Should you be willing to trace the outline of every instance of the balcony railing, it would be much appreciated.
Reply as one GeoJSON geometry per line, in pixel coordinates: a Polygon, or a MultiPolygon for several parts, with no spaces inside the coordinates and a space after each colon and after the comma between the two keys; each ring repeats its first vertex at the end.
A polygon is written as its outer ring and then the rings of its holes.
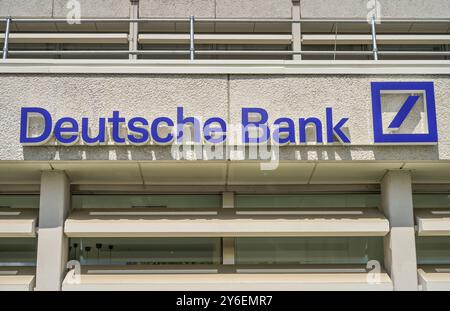
{"type": "Polygon", "coordinates": [[[448,31],[438,34],[432,31],[427,33],[417,32],[400,33],[392,31],[377,33],[378,22],[373,18],[369,21],[361,19],[253,19],[196,18],[193,16],[184,18],[97,19],[83,19],[72,25],[65,25],[65,32],[12,32],[13,24],[57,24],[68,23],[67,19],[29,19],[9,17],[0,21],[4,24],[2,60],[10,58],[62,57],[69,58],[86,57],[99,58],[121,58],[138,59],[146,57],[165,59],[177,57],[192,60],[208,57],[242,57],[246,59],[254,58],[259,59],[278,57],[300,60],[310,57],[329,57],[333,59],[341,57],[370,60],[377,60],[392,57],[408,59],[426,58],[450,60],[450,21],[442,19],[384,19],[380,25],[403,25],[414,24],[439,25],[448,31]],[[196,31],[196,26],[205,23],[233,25],[247,23],[270,25],[285,25],[292,28],[292,33],[275,34],[247,33],[243,34],[229,33],[205,33],[196,31]],[[71,29],[77,30],[78,23],[115,24],[122,24],[130,30],[122,33],[94,32],[73,33],[71,29]],[[188,33],[154,33],[140,32],[138,26],[153,23],[178,23],[188,27],[188,33]],[[58,47],[51,49],[35,49],[32,44],[71,43],[79,47],[70,49],[58,47]],[[333,25],[334,32],[317,33],[310,27],[307,33],[301,31],[302,27],[309,25],[325,25],[333,25]],[[337,27],[343,24],[367,29],[357,34],[350,33],[340,34],[337,27]],[[394,49],[388,50],[379,48],[380,43],[387,46],[415,46],[409,49],[394,49]],[[232,45],[241,49],[216,49],[210,46],[219,44],[232,45]],[[360,50],[349,50],[337,49],[343,45],[360,47],[360,50]],[[98,44],[96,49],[82,49],[86,44],[98,44]],[[177,48],[154,48],[158,45],[178,45],[177,48]],[[333,47],[327,50],[309,49],[318,46],[333,47]],[[17,48],[11,47],[15,43],[25,44],[17,48]],[[423,49],[423,47],[437,46],[438,49],[423,49]],[[264,50],[256,47],[265,44],[264,50]],[[239,48],[245,45],[251,49],[239,48]],[[122,44],[122,48],[117,48],[117,44],[122,44]],[[283,45],[285,49],[275,49],[283,45]],[[146,44],[149,49],[141,48],[146,44]],[[31,48],[24,48],[29,43],[31,48]]]}

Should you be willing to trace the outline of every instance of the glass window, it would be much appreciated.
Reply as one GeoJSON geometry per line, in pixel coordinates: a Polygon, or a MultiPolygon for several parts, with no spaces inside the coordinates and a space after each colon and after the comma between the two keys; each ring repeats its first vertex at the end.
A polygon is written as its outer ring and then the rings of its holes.
{"type": "Polygon", "coordinates": [[[450,208],[450,194],[444,194],[414,194],[413,196],[413,200],[414,208],[450,208]]]}
{"type": "Polygon", "coordinates": [[[39,208],[39,199],[40,201],[39,195],[0,195],[0,208],[39,208]]]}
{"type": "Polygon", "coordinates": [[[219,193],[218,195],[72,195],[72,208],[77,209],[82,208],[86,208],[90,209],[95,208],[213,208],[222,208],[222,197],[219,193]]]}
{"type": "Polygon", "coordinates": [[[246,195],[241,194],[236,196],[236,204],[237,208],[354,208],[377,207],[380,205],[380,194],[320,194],[284,195],[246,195]]]}
{"type": "Polygon", "coordinates": [[[450,264],[450,237],[416,237],[416,244],[417,260],[418,264],[450,264]]]}
{"type": "Polygon", "coordinates": [[[267,238],[236,238],[236,260],[237,264],[327,264],[365,264],[371,260],[378,260],[381,264],[383,261],[383,237],[309,237],[267,238]]]}
{"type": "Polygon", "coordinates": [[[71,259],[79,260],[82,265],[150,265],[173,264],[181,265],[196,264],[220,264],[221,260],[221,242],[220,238],[83,238],[79,239],[71,239],[69,251],[71,259]]]}
{"type": "Polygon", "coordinates": [[[37,252],[37,238],[0,238],[0,266],[35,266],[36,262],[37,252]]]}

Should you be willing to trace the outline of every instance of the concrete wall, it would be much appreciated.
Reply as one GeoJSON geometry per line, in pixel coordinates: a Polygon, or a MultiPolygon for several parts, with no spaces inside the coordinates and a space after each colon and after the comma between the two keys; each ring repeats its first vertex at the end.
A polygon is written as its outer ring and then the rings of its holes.
{"type": "Polygon", "coordinates": [[[30,17],[34,17],[47,18],[52,16],[53,4],[53,0],[0,0],[0,16],[10,16],[26,18],[30,17]]]}
{"type": "MultiPolygon", "coordinates": [[[[450,160],[450,121],[447,114],[450,109],[450,76],[322,76],[280,76],[216,75],[209,76],[193,75],[153,75],[149,76],[131,75],[24,75],[2,74],[0,78],[0,104],[2,111],[0,160],[46,160],[115,159],[106,147],[22,147],[19,142],[19,120],[21,106],[38,106],[48,109],[55,118],[70,116],[79,120],[83,117],[96,118],[101,116],[109,117],[114,109],[121,111],[125,117],[143,116],[151,120],[160,116],[175,118],[176,106],[185,106],[186,115],[207,118],[216,116],[226,119],[230,123],[240,122],[241,107],[261,107],[269,112],[271,121],[279,117],[301,118],[314,116],[325,120],[325,107],[333,107],[335,120],[345,117],[351,118],[348,123],[352,145],[344,147],[335,146],[323,147],[284,147],[281,155],[283,159],[298,159],[297,155],[301,154],[303,159],[320,160],[450,160]],[[440,140],[439,145],[411,146],[373,146],[371,95],[370,88],[371,81],[425,81],[435,81],[437,111],[440,140]]],[[[133,159],[170,159],[170,147],[133,147],[133,159]]],[[[118,146],[116,158],[129,159],[128,148],[118,146]]]]}
{"type": "Polygon", "coordinates": [[[275,1],[271,0],[254,0],[250,1],[234,0],[216,0],[216,11],[217,17],[233,17],[270,18],[290,18],[292,15],[292,0],[279,0],[275,1]]]}
{"type": "MultiPolygon", "coordinates": [[[[450,1],[446,0],[378,0],[381,6],[381,17],[390,18],[446,18],[450,17],[450,1]]],[[[301,15],[305,18],[365,18],[370,10],[367,8],[368,0],[301,0],[301,15]]]]}
{"type": "Polygon", "coordinates": [[[254,18],[287,18],[291,17],[292,0],[280,0],[276,1],[270,0],[254,0],[250,1],[234,0],[174,0],[170,1],[164,0],[140,0],[140,17],[185,17],[191,15],[198,17],[237,18],[237,17],[254,18]]]}
{"type": "MultiPolygon", "coordinates": [[[[275,18],[291,18],[292,0],[140,0],[140,17],[186,17],[192,14],[198,17],[212,17],[275,18]]],[[[380,0],[382,17],[389,18],[393,17],[410,18],[450,18],[450,0],[380,0]]],[[[320,18],[324,17],[333,18],[366,18],[369,9],[367,8],[368,0],[301,0],[301,16],[307,18],[320,18]]],[[[65,17],[67,13],[67,0],[0,0],[0,16],[31,17],[65,17]]],[[[82,16],[86,18],[93,17],[128,17],[130,0],[79,0],[81,4],[82,16]]]]}
{"type": "Polygon", "coordinates": [[[187,17],[194,14],[196,17],[215,18],[215,0],[174,0],[170,1],[164,0],[140,0],[139,5],[139,13],[140,17],[187,17]]]}
{"type": "MultiPolygon", "coordinates": [[[[88,18],[129,18],[130,14],[130,0],[94,0],[96,1],[88,0],[78,0],[80,4],[81,10],[81,18],[88,18]]],[[[65,18],[70,11],[67,7],[67,0],[54,0],[53,9],[53,18],[65,18]]]]}
{"type": "MultiPolygon", "coordinates": [[[[65,18],[70,10],[67,7],[68,0],[0,0],[0,16],[9,16],[27,18],[65,18]]],[[[128,18],[129,14],[130,0],[78,0],[81,6],[81,17],[84,18],[108,17],[123,18],[128,18]]]]}

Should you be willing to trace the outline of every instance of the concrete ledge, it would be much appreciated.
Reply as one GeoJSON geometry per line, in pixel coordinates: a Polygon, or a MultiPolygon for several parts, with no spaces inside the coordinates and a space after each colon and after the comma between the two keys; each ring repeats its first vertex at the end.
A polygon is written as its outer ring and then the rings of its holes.
{"type": "Polygon", "coordinates": [[[50,74],[65,73],[98,74],[112,73],[117,74],[235,74],[265,75],[270,74],[302,74],[319,75],[326,74],[345,75],[349,74],[362,75],[387,75],[415,74],[422,75],[431,74],[448,75],[450,71],[450,61],[281,61],[232,61],[198,60],[194,61],[182,60],[140,60],[136,61],[122,60],[60,60],[30,59],[11,59],[4,61],[0,61],[0,74],[19,73],[35,73],[50,74]]]}
{"type": "Polygon", "coordinates": [[[423,291],[450,291],[450,266],[423,266],[418,269],[419,286],[421,285],[423,291]]]}
{"type": "Polygon", "coordinates": [[[7,237],[36,237],[36,226],[38,214],[38,210],[22,210],[6,208],[0,208],[0,237],[4,238],[7,237]]]}
{"type": "Polygon", "coordinates": [[[450,210],[428,209],[420,209],[415,211],[415,216],[417,227],[417,232],[419,236],[450,236],[450,210]]]}
{"type": "Polygon", "coordinates": [[[0,291],[33,291],[35,284],[35,268],[13,267],[0,267],[0,291]]]}
{"type": "Polygon", "coordinates": [[[374,209],[367,209],[338,211],[302,210],[304,214],[284,214],[258,215],[256,210],[252,214],[238,212],[234,215],[180,215],[158,212],[158,215],[152,214],[151,209],[134,209],[130,210],[120,209],[74,210],[65,223],[65,234],[70,237],[205,237],[232,237],[281,236],[385,236],[389,231],[389,223],[379,211],[374,209]]]}
{"type": "Polygon", "coordinates": [[[204,290],[215,291],[240,290],[311,291],[315,290],[330,291],[346,290],[361,291],[392,291],[393,287],[389,276],[383,271],[379,276],[379,284],[368,284],[368,273],[361,269],[309,269],[304,267],[302,272],[292,272],[290,268],[282,272],[283,269],[271,269],[276,271],[264,273],[260,271],[256,273],[217,273],[212,272],[206,273],[200,270],[191,272],[186,267],[181,271],[164,272],[160,269],[141,270],[140,268],[120,267],[103,267],[95,267],[83,268],[82,273],[78,281],[74,278],[74,270],[70,271],[66,276],[63,283],[62,289],[66,291],[77,291],[98,290],[113,291],[120,290],[163,291],[167,290],[190,291],[200,291],[204,290]]]}

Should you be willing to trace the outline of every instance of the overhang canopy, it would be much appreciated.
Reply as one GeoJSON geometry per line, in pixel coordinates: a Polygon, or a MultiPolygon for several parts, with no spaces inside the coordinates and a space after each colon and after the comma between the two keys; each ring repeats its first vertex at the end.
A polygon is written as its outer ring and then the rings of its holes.
{"type": "Polygon", "coordinates": [[[293,269],[273,269],[262,272],[257,270],[236,268],[236,273],[221,273],[216,270],[206,267],[202,269],[193,269],[185,268],[181,271],[176,269],[170,272],[168,268],[130,268],[97,266],[99,267],[83,267],[80,277],[74,282],[74,270],[70,271],[64,279],[62,289],[66,291],[107,290],[122,290],[129,291],[136,290],[159,291],[169,290],[188,291],[204,290],[213,291],[240,290],[294,291],[331,290],[351,290],[355,291],[378,290],[393,290],[392,282],[387,273],[383,271],[379,274],[379,282],[373,283],[368,282],[368,273],[362,266],[342,267],[306,267],[293,269]]]}
{"type": "Polygon", "coordinates": [[[266,210],[238,211],[225,214],[205,211],[185,212],[180,211],[177,213],[169,210],[139,209],[106,209],[74,210],[65,223],[65,234],[70,237],[212,237],[246,237],[269,236],[385,236],[389,231],[389,222],[382,213],[375,209],[334,210],[306,209],[292,211],[274,210],[270,211],[266,210]]]}
{"type": "Polygon", "coordinates": [[[4,238],[7,237],[36,237],[36,227],[38,215],[38,210],[30,209],[22,209],[0,208],[0,237],[4,238]]]}

